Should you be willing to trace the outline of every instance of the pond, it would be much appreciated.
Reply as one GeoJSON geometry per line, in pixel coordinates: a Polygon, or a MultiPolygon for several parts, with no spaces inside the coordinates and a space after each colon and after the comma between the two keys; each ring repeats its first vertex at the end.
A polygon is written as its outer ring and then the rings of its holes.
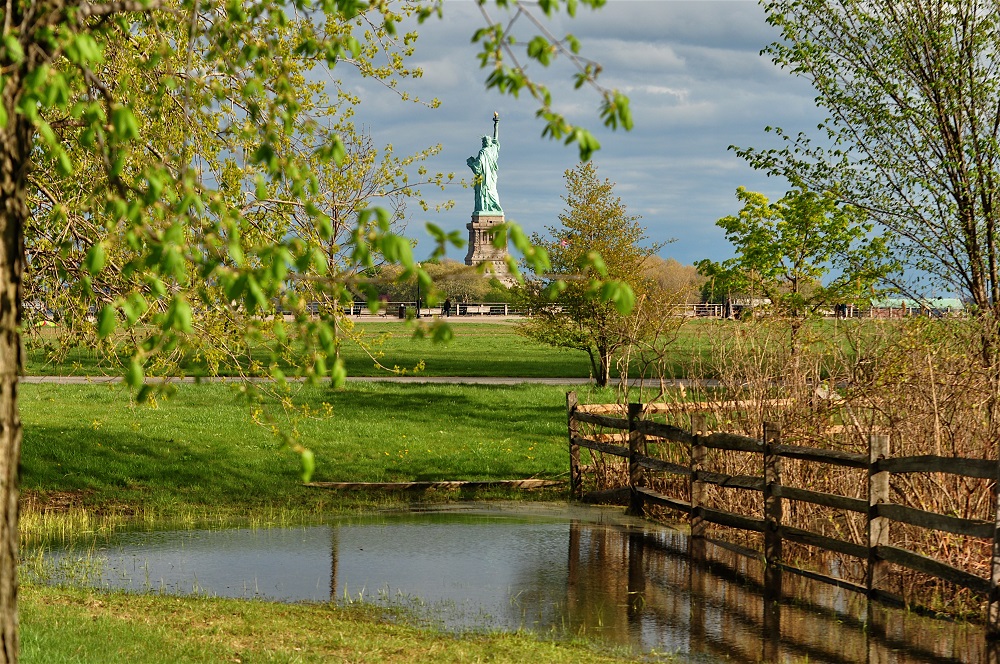
{"type": "Polygon", "coordinates": [[[714,550],[712,566],[694,565],[686,558],[687,540],[684,533],[623,516],[621,509],[547,504],[468,504],[346,518],[315,526],[291,528],[130,532],[71,546],[24,552],[23,576],[37,581],[81,584],[134,591],[293,601],[367,602],[406,608],[416,621],[453,631],[522,629],[555,636],[581,635],[640,653],[676,654],[689,661],[930,662],[989,662],[983,630],[973,625],[940,621],[878,607],[869,612],[864,597],[787,574],[782,603],[765,602],[760,586],[759,562],[714,550]]]}

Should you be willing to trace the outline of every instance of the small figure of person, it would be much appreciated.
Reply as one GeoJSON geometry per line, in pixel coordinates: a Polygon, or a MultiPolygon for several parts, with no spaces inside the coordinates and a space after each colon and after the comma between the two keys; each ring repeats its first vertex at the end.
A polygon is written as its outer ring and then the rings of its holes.
{"type": "Polygon", "coordinates": [[[451,311],[451,302],[450,298],[446,298],[443,304],[443,312],[445,317],[450,317],[451,311]]]}

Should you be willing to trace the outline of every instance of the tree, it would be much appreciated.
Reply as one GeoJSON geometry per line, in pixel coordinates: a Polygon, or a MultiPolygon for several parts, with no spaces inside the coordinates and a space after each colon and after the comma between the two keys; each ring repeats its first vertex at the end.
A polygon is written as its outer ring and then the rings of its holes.
{"type": "MultiPolygon", "coordinates": [[[[1000,11],[995,5],[961,0],[877,0],[873,2],[777,0],[765,3],[769,23],[780,29],[782,38],[767,49],[776,63],[809,80],[817,91],[816,103],[829,114],[814,136],[774,129],[785,147],[770,149],[736,149],[753,166],[800,183],[812,191],[832,191],[845,201],[867,212],[905,270],[897,273],[897,280],[925,275],[934,284],[962,292],[983,314],[1000,319],[1000,257],[997,252],[1000,208],[1000,56],[1000,11]]],[[[918,278],[907,290],[921,290],[923,281],[918,278]]]]}
{"type": "Polygon", "coordinates": [[[614,184],[609,180],[600,181],[593,162],[585,162],[565,172],[567,193],[563,198],[567,206],[559,217],[561,227],[546,227],[550,237],[534,234],[532,243],[547,250],[552,267],[549,273],[541,274],[524,288],[522,295],[531,315],[530,321],[520,327],[521,333],[550,345],[586,351],[590,359],[593,375],[598,386],[607,386],[614,357],[637,335],[637,320],[627,315],[634,301],[654,297],[650,282],[644,275],[646,261],[657,252],[660,246],[643,247],[639,245],[645,238],[645,229],[638,223],[639,217],[630,215],[619,197],[614,196],[614,184]],[[629,285],[629,290],[608,288],[609,301],[594,300],[597,279],[604,277],[629,285]],[[598,266],[587,266],[596,253],[604,259],[598,266]]]}
{"type": "Polygon", "coordinates": [[[664,259],[655,255],[649,257],[646,263],[645,273],[646,277],[653,281],[659,288],[668,293],[675,293],[678,303],[691,304],[700,302],[700,291],[707,278],[698,273],[697,265],[684,265],[675,259],[671,258],[664,259]]]}
{"type": "MultiPolygon", "coordinates": [[[[245,325],[228,330],[244,341],[273,336],[277,355],[294,335],[310,351],[301,374],[341,382],[345,373],[337,355],[337,320],[309,316],[299,283],[307,282],[341,302],[357,287],[377,305],[377,286],[357,277],[383,261],[403,265],[405,275],[430,280],[413,260],[410,243],[392,230],[392,212],[354,205],[351,229],[340,248],[344,263],[331,265],[328,250],[336,229],[330,208],[317,202],[328,182],[324,168],[343,165],[350,149],[339,134],[346,126],[321,122],[323,102],[305,76],[314,65],[355,64],[365,75],[384,76],[373,57],[383,42],[405,46],[413,37],[395,34],[405,13],[427,18],[441,11],[440,3],[409,3],[396,10],[389,2],[348,0],[261,0],[250,3],[216,0],[127,0],[111,3],[14,0],[4,5],[0,38],[0,515],[0,661],[16,661],[18,649],[16,598],[18,482],[21,430],[17,404],[25,282],[34,266],[52,265],[48,289],[66,289],[97,312],[92,332],[107,340],[120,325],[129,328],[125,378],[140,399],[151,393],[144,377],[155,360],[190,346],[196,319],[213,314],[245,325]],[[316,232],[285,233],[293,216],[316,232]],[[290,324],[276,314],[275,303],[293,314],[290,324]],[[38,242],[26,254],[29,228],[38,242]]],[[[597,147],[592,135],[553,112],[551,95],[514,60],[513,41],[500,24],[492,22],[476,36],[484,45],[481,64],[491,70],[486,84],[508,94],[526,90],[537,100],[545,134],[575,143],[586,156],[597,147]]],[[[578,41],[541,34],[527,41],[527,58],[545,65],[561,54],[578,68],[577,83],[595,85],[603,101],[600,113],[606,124],[629,127],[627,99],[596,84],[598,68],[576,55],[578,41]]],[[[546,259],[514,227],[505,228],[513,244],[541,269],[546,259]]],[[[307,475],[312,463],[308,450],[297,445],[307,475]]],[[[442,249],[453,237],[433,228],[442,249]]],[[[541,9],[550,15],[564,5],[549,1],[541,9]]],[[[271,376],[283,378],[277,362],[271,362],[271,376]]],[[[577,2],[564,4],[572,15],[577,2]]]]}
{"type": "MultiPolygon", "coordinates": [[[[440,261],[426,261],[421,264],[433,281],[434,291],[422,291],[422,300],[426,303],[431,301],[430,296],[434,302],[441,301],[446,297],[459,301],[467,302],[484,301],[491,289],[491,281],[478,270],[457,261],[445,259],[440,261]]],[[[401,267],[389,265],[379,270],[378,277],[382,284],[383,293],[390,301],[411,301],[415,300],[416,278],[405,280],[401,278],[401,267]]]]}
{"type": "Polygon", "coordinates": [[[791,319],[793,339],[804,317],[840,303],[852,302],[867,294],[884,269],[885,258],[884,245],[880,239],[870,237],[871,225],[862,209],[838,204],[836,196],[829,192],[821,194],[799,189],[792,190],[777,202],[771,204],[764,195],[738,187],[736,196],[745,204],[738,214],[722,218],[717,223],[736,250],[736,257],[719,263],[706,259],[698,263],[699,272],[711,281],[714,292],[769,300],[771,309],[791,319]]]}

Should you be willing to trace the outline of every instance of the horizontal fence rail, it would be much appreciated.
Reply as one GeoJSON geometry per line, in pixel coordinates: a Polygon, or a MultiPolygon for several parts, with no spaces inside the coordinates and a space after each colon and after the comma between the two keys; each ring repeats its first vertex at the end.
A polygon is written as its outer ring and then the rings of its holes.
{"type": "MultiPolygon", "coordinates": [[[[878,433],[870,435],[867,455],[855,453],[783,444],[779,427],[766,423],[761,439],[723,432],[708,432],[706,416],[682,404],[628,404],[623,417],[621,405],[580,405],[574,392],[567,393],[572,493],[576,498],[582,497],[581,449],[588,449],[628,460],[629,513],[642,516],[645,505],[656,505],[681,513],[691,522],[691,552],[704,551],[701,540],[765,560],[765,584],[780,596],[780,571],[787,571],[862,593],[870,598],[900,604],[904,601],[881,587],[888,573],[888,565],[896,565],[937,578],[979,594],[988,600],[987,630],[991,637],[1000,636],[1000,523],[997,460],[956,458],[930,455],[890,458],[888,434],[878,433]],[[908,473],[943,473],[992,481],[994,519],[988,521],[935,513],[890,502],[890,476],[908,473]],[[985,540],[993,543],[990,578],[984,578],[921,553],[890,545],[890,534],[893,523],[985,540]],[[856,498],[781,484],[781,459],[791,459],[834,467],[868,470],[867,498],[856,498]],[[782,522],[784,501],[795,501],[866,515],[867,544],[861,544],[789,526],[782,522]],[[866,566],[865,585],[791,565],[782,559],[783,540],[859,559],[866,566]],[[706,488],[712,486],[754,493],[762,500],[763,518],[747,516],[708,505],[706,488]],[[705,468],[709,449],[759,454],[758,475],[730,475],[705,468]],[[763,534],[763,552],[706,537],[707,523],[763,534]],[[647,437],[682,446],[689,453],[689,466],[643,455],[647,437]],[[666,495],[646,486],[650,472],[683,479],[690,501],[676,495],[666,495]],[[642,418],[668,412],[688,412],[691,417],[691,430],[642,418]],[[579,434],[581,423],[608,429],[603,436],[628,444],[602,442],[579,434]]],[[[750,405],[743,402],[724,402],[722,408],[736,409],[750,405]]]]}

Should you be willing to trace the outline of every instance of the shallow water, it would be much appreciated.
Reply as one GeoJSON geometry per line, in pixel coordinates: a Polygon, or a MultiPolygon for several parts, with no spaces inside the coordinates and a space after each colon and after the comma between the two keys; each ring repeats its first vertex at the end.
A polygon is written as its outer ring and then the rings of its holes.
{"type": "Polygon", "coordinates": [[[291,601],[369,602],[412,609],[419,620],[450,630],[521,629],[560,636],[580,634],[639,652],[676,653],[691,661],[928,662],[988,662],[981,628],[927,619],[902,612],[878,609],[870,614],[863,597],[786,575],[785,591],[796,599],[779,605],[765,602],[759,588],[760,563],[719,552],[711,569],[688,562],[686,537],[682,533],[625,517],[619,508],[519,504],[515,506],[473,505],[341,519],[324,525],[285,529],[245,529],[126,533],[101,541],[45,551],[44,581],[131,590],[291,601]]]}

